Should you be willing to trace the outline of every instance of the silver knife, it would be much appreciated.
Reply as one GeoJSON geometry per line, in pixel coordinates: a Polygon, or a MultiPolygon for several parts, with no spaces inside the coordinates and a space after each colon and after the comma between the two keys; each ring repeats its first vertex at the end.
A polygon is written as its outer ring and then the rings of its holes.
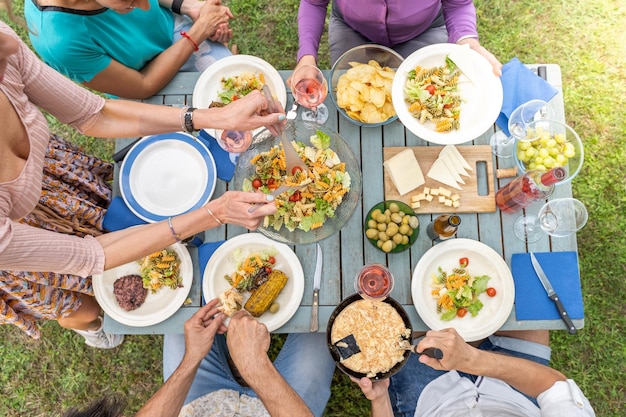
{"type": "Polygon", "coordinates": [[[310,332],[317,332],[319,327],[318,318],[319,294],[321,283],[322,261],[322,249],[319,243],[317,243],[316,248],[317,256],[315,269],[314,276],[313,299],[311,318],[310,327],[310,332]]]}
{"type": "Polygon", "coordinates": [[[567,327],[570,334],[576,334],[576,329],[569,315],[565,309],[560,299],[556,293],[550,282],[538,261],[533,253],[531,251],[530,256],[532,265],[548,296],[555,304],[562,320],[563,320],[567,327]]]}

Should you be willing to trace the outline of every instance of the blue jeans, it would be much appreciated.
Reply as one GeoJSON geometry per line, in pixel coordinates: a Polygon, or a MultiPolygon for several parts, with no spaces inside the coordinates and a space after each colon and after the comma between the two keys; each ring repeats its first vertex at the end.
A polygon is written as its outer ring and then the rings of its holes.
{"type": "MultiPolygon", "coordinates": [[[[417,401],[423,389],[432,381],[447,372],[434,369],[418,361],[419,355],[410,355],[409,360],[399,372],[390,378],[389,392],[395,417],[414,417],[417,401]]],[[[551,352],[548,346],[515,338],[495,336],[491,336],[480,344],[479,349],[508,355],[530,360],[548,366],[551,352]]],[[[459,372],[461,376],[476,382],[477,376],[459,372]]],[[[536,398],[526,397],[537,405],[536,398]]]]}
{"type": "MultiPolygon", "coordinates": [[[[305,402],[315,416],[321,416],[330,397],[330,387],[334,371],[335,365],[326,345],[326,335],[322,333],[295,333],[289,335],[273,364],[286,381],[305,402]]],[[[216,335],[211,350],[201,363],[185,401],[186,404],[206,394],[222,389],[229,389],[248,396],[258,397],[250,387],[243,387],[236,382],[228,364],[228,353],[225,335],[216,335]]],[[[166,334],[164,338],[163,359],[164,381],[169,378],[181,361],[185,350],[184,334],[166,334]]]]}

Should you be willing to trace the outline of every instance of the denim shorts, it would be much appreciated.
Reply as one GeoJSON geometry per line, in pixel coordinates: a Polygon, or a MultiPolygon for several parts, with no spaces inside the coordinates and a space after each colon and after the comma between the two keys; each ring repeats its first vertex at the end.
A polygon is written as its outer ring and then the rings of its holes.
{"type": "MultiPolygon", "coordinates": [[[[403,368],[390,379],[389,392],[395,417],[414,417],[417,401],[423,389],[432,381],[447,372],[434,369],[418,361],[420,355],[410,355],[409,359],[403,368]]],[[[533,361],[547,366],[549,362],[551,351],[550,347],[537,343],[514,338],[498,336],[491,336],[479,345],[478,349],[517,357],[533,361]]],[[[459,372],[458,374],[475,382],[478,376],[459,372]]],[[[535,404],[537,403],[534,397],[525,396],[535,404]]]]}

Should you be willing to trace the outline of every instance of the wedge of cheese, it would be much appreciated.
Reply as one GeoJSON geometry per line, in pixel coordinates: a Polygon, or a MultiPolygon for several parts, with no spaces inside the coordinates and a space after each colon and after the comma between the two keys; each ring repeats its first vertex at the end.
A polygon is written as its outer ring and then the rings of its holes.
{"type": "Polygon", "coordinates": [[[458,164],[464,168],[464,169],[469,171],[473,171],[473,169],[467,162],[463,157],[456,147],[453,145],[447,145],[441,150],[440,154],[444,152],[448,153],[448,152],[452,154],[456,159],[458,164]]]}
{"type": "Polygon", "coordinates": [[[418,162],[412,149],[405,149],[386,161],[383,164],[400,195],[404,195],[422,185],[425,183],[423,174],[418,162]]]}
{"type": "Polygon", "coordinates": [[[440,153],[439,159],[443,159],[444,163],[454,178],[457,183],[465,184],[464,180],[462,179],[458,170],[458,165],[456,159],[452,159],[451,155],[445,152],[442,156],[440,153]]]}
{"type": "Polygon", "coordinates": [[[459,186],[452,173],[448,168],[446,164],[443,159],[439,159],[435,160],[428,173],[427,172],[427,177],[440,182],[448,186],[456,189],[461,190],[461,187],[459,186]]]}
{"type": "Polygon", "coordinates": [[[468,177],[470,176],[454,152],[449,148],[444,147],[440,153],[438,158],[449,158],[453,165],[455,169],[459,175],[468,177]]]}

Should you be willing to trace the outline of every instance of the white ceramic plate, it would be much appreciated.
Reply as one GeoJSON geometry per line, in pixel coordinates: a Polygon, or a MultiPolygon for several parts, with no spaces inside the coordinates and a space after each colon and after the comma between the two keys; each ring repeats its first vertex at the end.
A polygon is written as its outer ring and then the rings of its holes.
{"type": "Polygon", "coordinates": [[[204,144],[191,135],[180,132],[164,134],[144,137],[132,147],[122,164],[119,177],[120,192],[126,204],[135,215],[148,222],[157,222],[172,216],[178,215],[200,207],[210,200],[216,186],[216,168],[214,160],[210,152],[204,144]]]}
{"type": "Polygon", "coordinates": [[[515,292],[512,274],[506,263],[500,255],[487,245],[474,240],[458,238],[439,243],[427,251],[422,257],[416,266],[413,274],[411,287],[413,302],[419,315],[428,327],[435,330],[452,327],[468,342],[482,339],[494,333],[506,322],[512,310],[515,292]],[[478,297],[484,305],[475,318],[468,314],[462,318],[457,317],[449,321],[440,320],[440,315],[436,310],[436,301],[431,295],[432,275],[437,273],[439,266],[445,271],[449,271],[458,266],[459,259],[466,256],[469,260],[468,270],[473,275],[487,275],[491,277],[487,286],[495,288],[497,292],[495,297],[488,297],[485,292],[478,297]]]}
{"type": "MultiPolygon", "coordinates": [[[[210,65],[199,77],[195,85],[193,92],[193,107],[200,108],[208,108],[212,101],[219,101],[218,94],[223,91],[221,83],[222,78],[241,74],[246,72],[263,73],[265,81],[273,95],[281,104],[284,110],[287,100],[287,94],[285,84],[282,78],[276,69],[267,62],[260,58],[248,55],[234,55],[223,58],[210,65]]],[[[218,136],[218,131],[214,129],[206,129],[207,133],[217,138],[218,136]]],[[[260,128],[253,131],[254,135],[264,128],[260,128]]]]}
{"type": "MultiPolygon", "coordinates": [[[[304,290],[304,275],[299,259],[289,246],[272,240],[258,233],[247,233],[229,239],[216,250],[207,263],[203,277],[203,295],[206,301],[216,298],[231,286],[223,276],[232,274],[236,269],[236,263],[232,257],[234,251],[239,248],[246,253],[253,253],[273,247],[277,250],[275,269],[282,271],[288,276],[288,281],[276,300],[281,307],[275,315],[267,311],[257,319],[266,325],[270,332],[279,328],[284,324],[294,315],[300,304],[304,290]]],[[[250,297],[247,293],[244,297],[244,302],[250,297]]]]}
{"type": "Polygon", "coordinates": [[[125,325],[136,327],[143,327],[152,325],[162,322],[171,316],[182,306],[190,291],[193,279],[193,270],[192,261],[187,248],[178,242],[167,248],[174,250],[181,261],[180,270],[183,286],[175,290],[168,288],[162,288],[155,293],[148,292],[144,303],[138,309],[127,311],[120,307],[113,292],[114,282],[120,277],[131,274],[140,274],[140,264],[135,261],[110,269],[101,274],[92,276],[93,287],[96,299],[105,312],[113,319],[125,325]]]}
{"type": "Polygon", "coordinates": [[[400,120],[413,134],[427,141],[443,145],[464,143],[475,139],[487,131],[494,123],[498,116],[502,106],[503,94],[501,81],[499,77],[493,74],[492,66],[483,56],[472,50],[467,51],[473,62],[476,76],[476,84],[472,83],[464,74],[459,79],[459,93],[462,99],[460,118],[460,129],[447,133],[442,133],[434,131],[434,123],[430,122],[422,124],[408,112],[408,105],[405,100],[404,89],[408,72],[418,65],[425,67],[434,67],[444,65],[446,56],[457,49],[465,47],[455,44],[444,43],[430,45],[418,50],[405,59],[398,69],[394,78],[392,88],[392,102],[400,120]]]}

